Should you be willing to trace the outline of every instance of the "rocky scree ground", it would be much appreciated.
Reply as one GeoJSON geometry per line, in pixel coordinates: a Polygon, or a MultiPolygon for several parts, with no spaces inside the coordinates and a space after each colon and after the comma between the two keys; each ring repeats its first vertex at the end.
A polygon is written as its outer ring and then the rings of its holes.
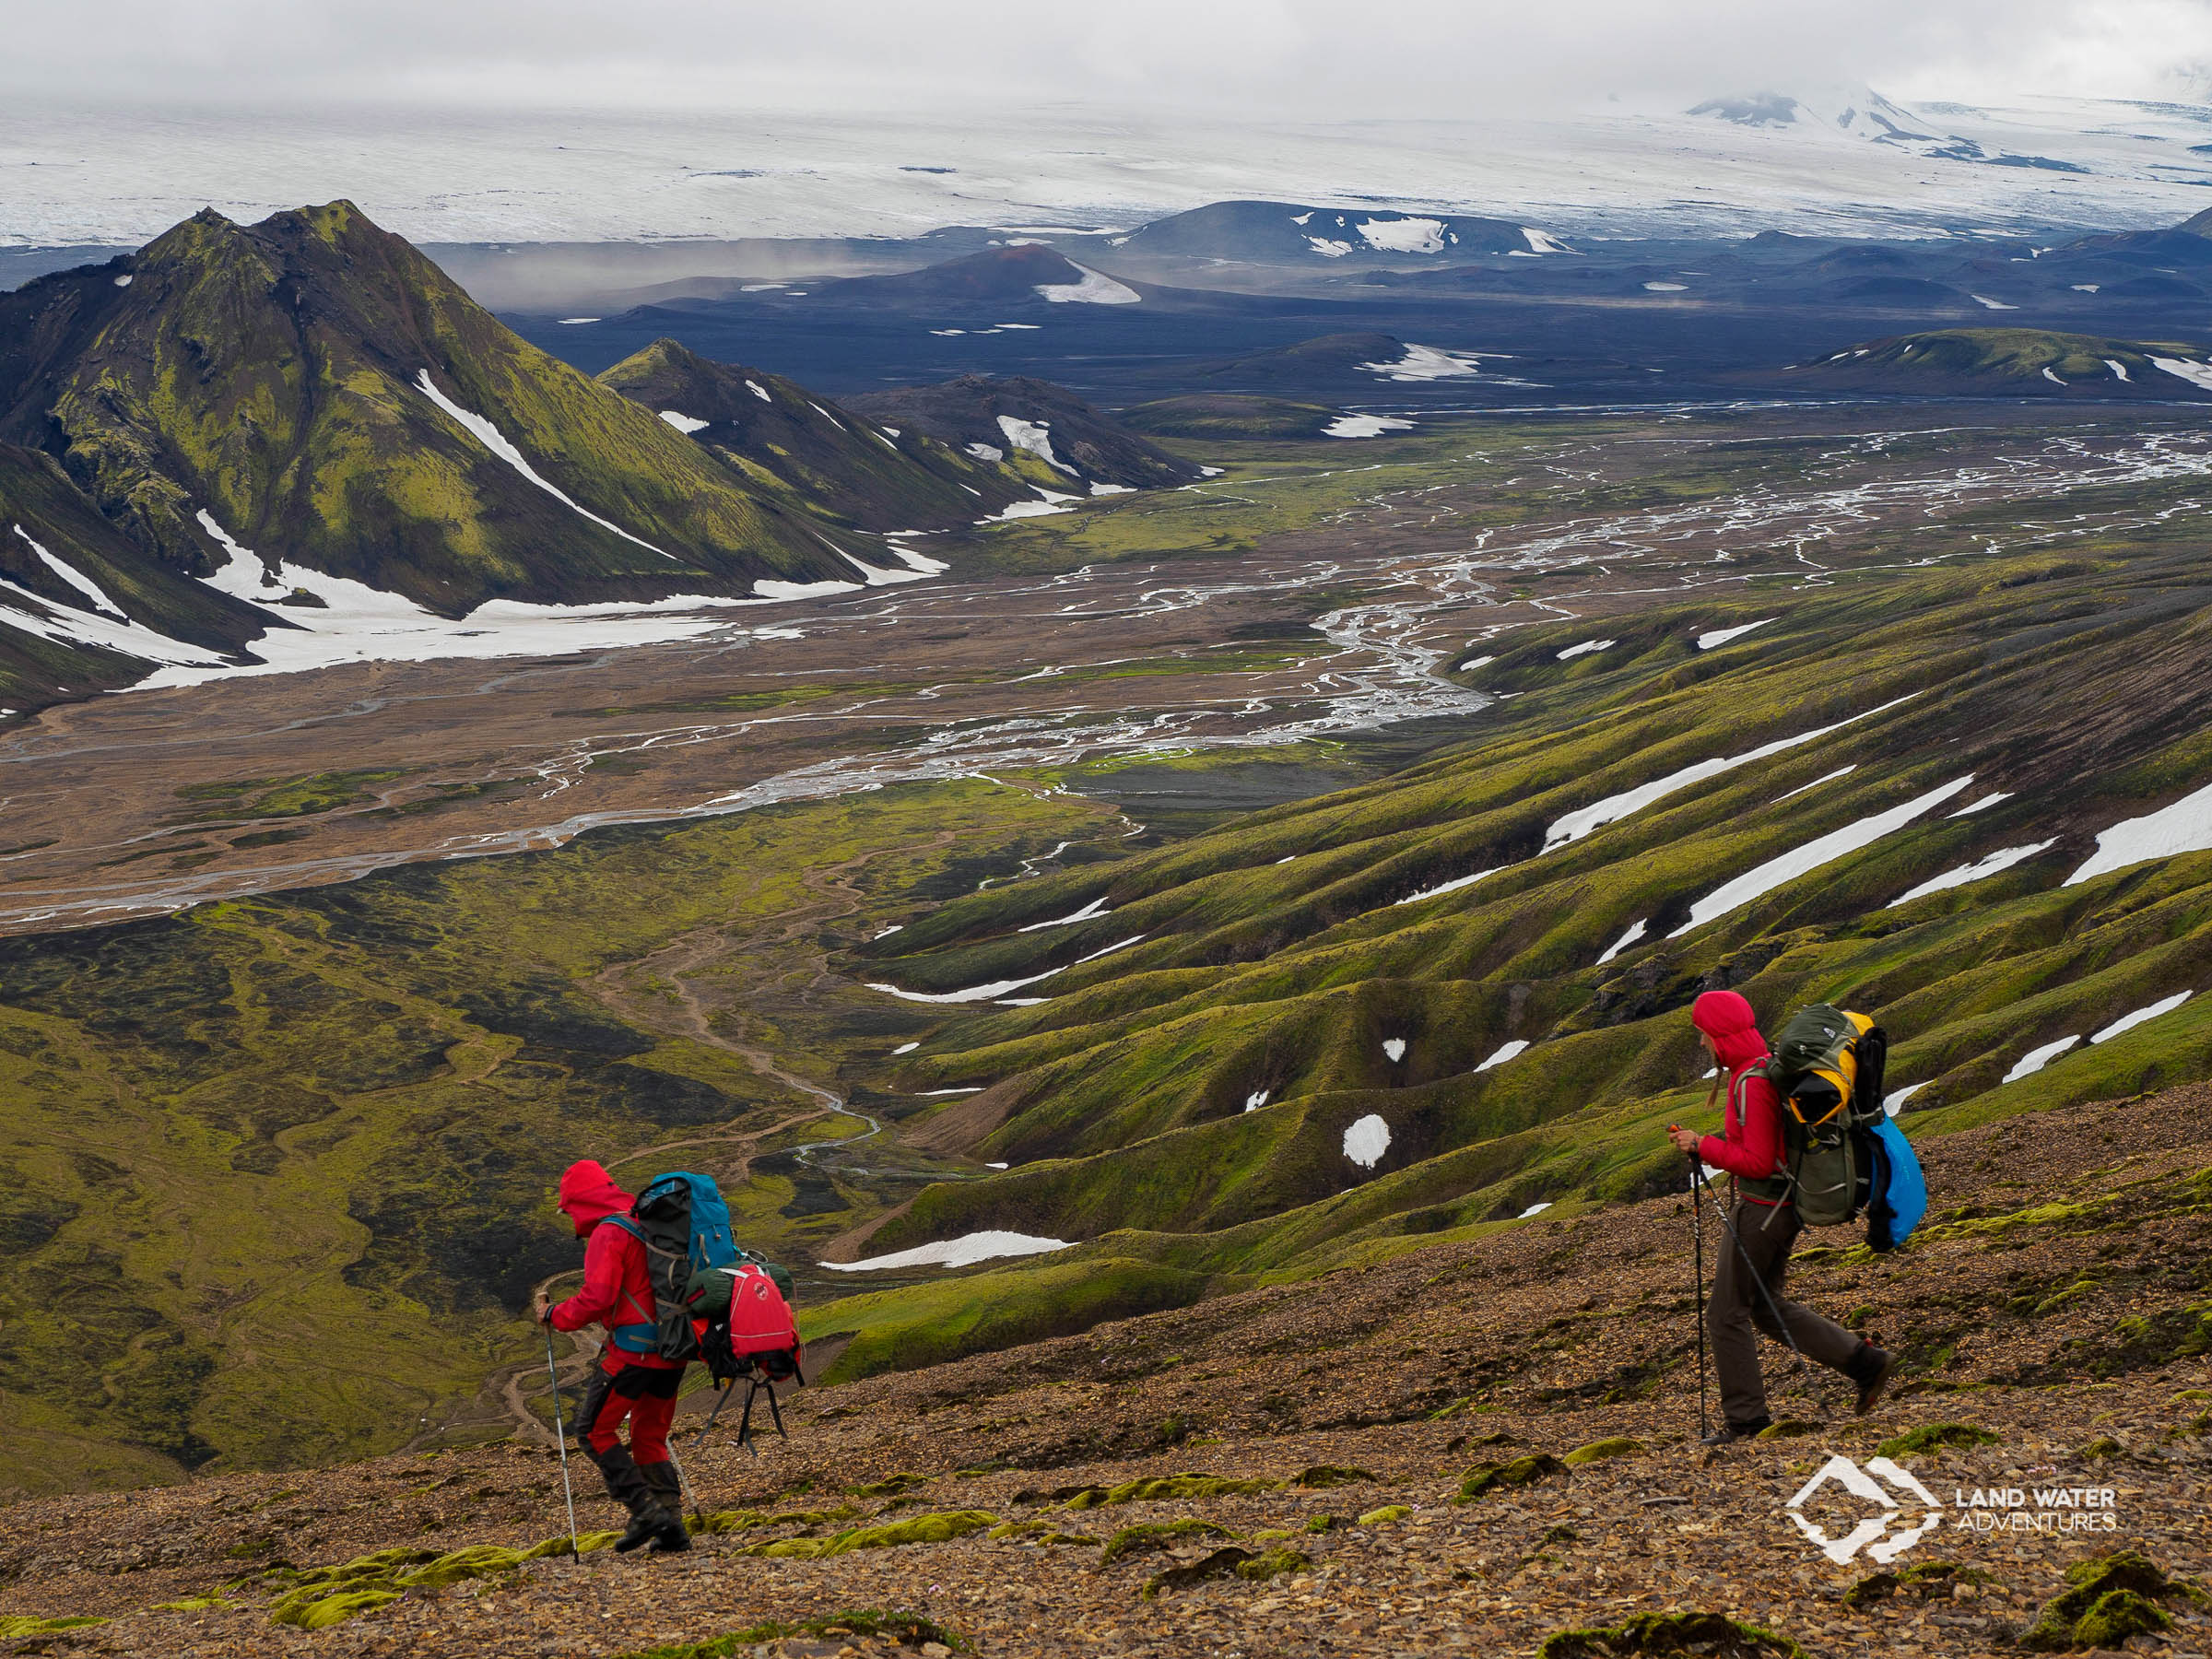
{"type": "Polygon", "coordinates": [[[803,1392],[758,1462],[720,1441],[688,1461],[707,1515],[686,1558],[616,1558],[603,1547],[617,1513],[584,1477],[585,1557],[516,1557],[562,1532],[559,1469],[547,1447],[519,1442],[289,1475],[227,1476],[147,1492],[26,1500],[6,1509],[0,1629],[14,1650],[56,1653],[794,1655],[887,1653],[1251,1654],[1547,1653],[1974,1654],[2073,1646],[2140,1625],[2153,1652],[2203,1652],[2212,1621],[2185,1582],[2206,1577],[2208,1482],[2212,1089],[2059,1108],[1949,1136],[1930,1149],[1936,1212],[1904,1253],[1872,1258],[1846,1230],[1814,1237],[1792,1288],[1904,1355],[1899,1386],[1871,1418],[1854,1418],[1831,1379],[1801,1385],[1770,1346],[1774,1431],[1724,1452],[1699,1448],[1687,1201],[1671,1195],[1406,1254],[1386,1264],[897,1377],[803,1392]],[[1833,1565],[1803,1541],[1780,1511],[1830,1452],[1908,1465],[1951,1509],[1959,1488],[2059,1485],[2113,1488],[2112,1530],[2064,1535],[1941,1529],[1896,1563],[1833,1565]]]}

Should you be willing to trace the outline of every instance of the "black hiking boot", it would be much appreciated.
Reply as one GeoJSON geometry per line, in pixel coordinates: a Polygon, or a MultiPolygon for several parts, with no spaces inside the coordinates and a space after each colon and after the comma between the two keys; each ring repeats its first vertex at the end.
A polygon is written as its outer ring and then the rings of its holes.
{"type": "Polygon", "coordinates": [[[1857,1386],[1856,1413],[1863,1416],[1869,1412],[1883,1395],[1896,1368],[1896,1356],[1864,1341],[1844,1369],[1846,1374],[1857,1386]]]}
{"type": "Polygon", "coordinates": [[[631,1519],[622,1537],[613,1546],[618,1552],[628,1552],[650,1544],[657,1549],[681,1549],[688,1547],[688,1537],[680,1517],[662,1506],[654,1488],[654,1478],[647,1471],[652,1468],[668,1469],[668,1465],[639,1466],[627,1448],[618,1443],[594,1457],[611,1495],[629,1511],[631,1519]]]}
{"type": "Polygon", "coordinates": [[[672,1461],[639,1464],[639,1471],[666,1518],[666,1524],[653,1532],[651,1550],[656,1553],[683,1551],[691,1547],[690,1535],[683,1518],[683,1500],[681,1480],[672,1461]]]}
{"type": "Polygon", "coordinates": [[[1752,1439],[1771,1425],[1771,1418],[1763,1416],[1743,1425],[1725,1423],[1718,1430],[1702,1437],[1701,1443],[1710,1446],[1717,1446],[1752,1439]]]}

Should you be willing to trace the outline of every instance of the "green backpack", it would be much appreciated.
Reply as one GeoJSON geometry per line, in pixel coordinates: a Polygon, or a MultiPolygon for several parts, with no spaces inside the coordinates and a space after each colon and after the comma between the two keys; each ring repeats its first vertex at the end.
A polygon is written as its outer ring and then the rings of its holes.
{"type": "Polygon", "coordinates": [[[1881,1120],[1887,1036],[1867,1016],[1814,1004],[1793,1014],[1776,1034],[1770,1057],[1759,1069],[1782,1097],[1781,1113],[1786,1175],[1766,1184],[1772,1195],[1792,1202],[1802,1223],[1811,1226],[1841,1225],[1856,1219],[1868,1203],[1875,1166],[1870,1130],[1881,1120]]]}

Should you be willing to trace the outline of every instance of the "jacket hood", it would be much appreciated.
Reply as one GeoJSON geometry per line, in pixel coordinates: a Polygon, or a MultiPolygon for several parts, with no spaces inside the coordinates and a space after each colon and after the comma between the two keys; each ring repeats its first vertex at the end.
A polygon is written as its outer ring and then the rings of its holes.
{"type": "Polygon", "coordinates": [[[599,1162],[587,1159],[572,1164],[561,1176],[558,1206],[571,1219],[579,1237],[584,1236],[599,1222],[610,1216],[628,1214],[633,1203],[633,1194],[620,1187],[599,1162]]]}
{"type": "Polygon", "coordinates": [[[1746,998],[1734,991],[1712,991],[1699,994],[1692,1007],[1692,1025],[1712,1039],[1720,1061],[1731,1076],[1768,1056],[1769,1049],[1758,1030],[1755,1011],[1746,998]]]}

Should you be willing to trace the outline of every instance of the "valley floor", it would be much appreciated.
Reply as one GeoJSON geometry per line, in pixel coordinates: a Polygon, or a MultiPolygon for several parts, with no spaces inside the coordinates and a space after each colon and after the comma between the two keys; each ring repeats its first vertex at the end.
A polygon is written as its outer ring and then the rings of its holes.
{"type": "MultiPolygon", "coordinates": [[[[2009,1651],[2083,1561],[2124,1547],[2182,1577],[2212,1573],[2207,1344],[2212,1337],[2212,1087],[2013,1116],[1924,1146],[1936,1210],[1906,1253],[1873,1258],[1845,1231],[1803,1248],[1796,1294],[1900,1351],[1907,1381],[1869,1418],[1854,1418],[1832,1378],[1799,1384],[1769,1348],[1776,1436],[1712,1453],[1700,1449],[1688,1202],[1670,1196],[1511,1228],[1314,1281],[1274,1286],[1070,1337],[799,1395],[757,1462],[722,1439],[689,1460],[709,1524],[688,1557],[507,1559],[450,1551],[542,1542],[562,1529],[559,1474],[549,1446],[520,1442],[367,1461],[306,1475],[229,1475],[162,1489],[23,1500],[0,1511],[0,1629],[10,1650],[61,1653],[549,1655],[888,1653],[1234,1654],[1532,1653],[1553,1631],[1682,1610],[1719,1614],[1825,1654],[1964,1654],[2009,1651]],[[1880,1449],[1913,1473],[1942,1508],[1941,1525],[1888,1568],[1824,1559],[1783,1512],[1830,1453],[1866,1462],[1880,1449]],[[1974,1531],[1976,1488],[2109,1489],[2110,1506],[2055,1512],[2083,1530],[1974,1531]],[[321,1631],[272,1621],[320,1595],[311,1570],[402,1547],[418,1553],[338,1588],[401,1590],[321,1631]],[[446,1551],[424,1585],[391,1582],[446,1551]]],[[[2133,1644],[2180,1656],[2212,1647],[2212,1605],[2165,1595],[2171,1629],[2133,1644]]],[[[1830,1488],[1803,1510],[1837,1537],[1866,1512],[1830,1488]]],[[[616,1518],[585,1465],[584,1527],[616,1518]]],[[[1724,1654],[1790,1651],[1712,1626],[1724,1654]]],[[[1677,1650],[1557,1644],[1554,1654],[1677,1650]]]]}

